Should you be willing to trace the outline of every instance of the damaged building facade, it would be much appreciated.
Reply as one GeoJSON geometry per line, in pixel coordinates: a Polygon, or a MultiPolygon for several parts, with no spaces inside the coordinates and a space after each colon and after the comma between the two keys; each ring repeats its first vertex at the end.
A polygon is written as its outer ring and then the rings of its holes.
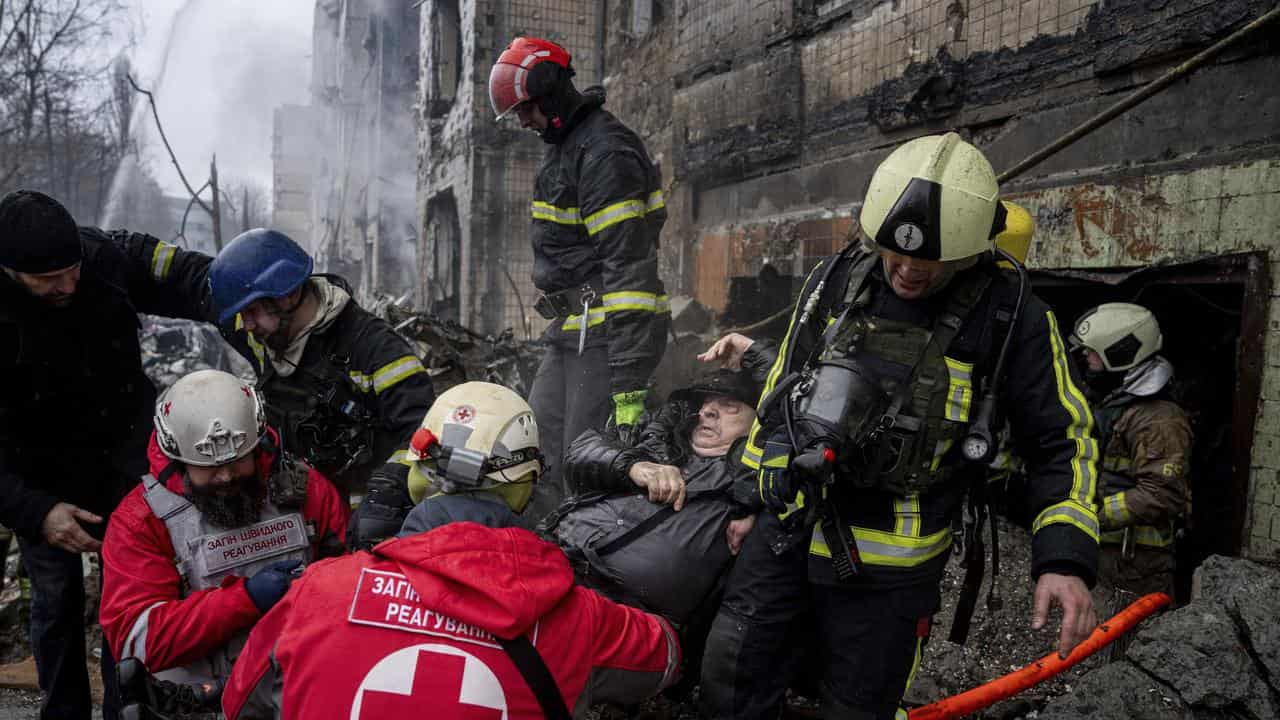
{"type": "MultiPolygon", "coordinates": [[[[489,67],[511,37],[525,33],[557,40],[573,51],[579,88],[603,81],[612,111],[642,135],[663,174],[670,219],[663,235],[662,270],[667,287],[720,313],[722,327],[750,325],[779,311],[812,264],[849,241],[860,195],[875,165],[895,146],[912,137],[955,129],[982,148],[1002,172],[1104,108],[1271,8],[1270,0],[548,0],[428,0],[422,3],[417,145],[419,294],[431,308],[491,333],[510,327],[536,334],[544,324],[531,309],[537,294],[530,284],[529,197],[542,145],[532,134],[493,122],[485,87],[489,67]]],[[[1028,260],[1039,290],[1066,324],[1091,305],[1110,300],[1142,301],[1166,321],[1166,353],[1180,368],[1182,398],[1198,410],[1194,553],[1223,552],[1276,560],[1280,553],[1280,325],[1279,267],[1270,253],[1280,238],[1280,96],[1260,81],[1280,71],[1275,35],[1263,32],[1004,186],[1005,196],[1032,210],[1038,229],[1028,260]]]]}
{"type": "Polygon", "coordinates": [[[275,110],[274,155],[274,223],[312,252],[319,268],[345,276],[361,293],[381,292],[399,295],[414,290],[417,246],[414,107],[418,77],[419,9],[412,3],[395,0],[318,0],[314,8],[311,98],[309,106],[284,106],[275,110]]]}

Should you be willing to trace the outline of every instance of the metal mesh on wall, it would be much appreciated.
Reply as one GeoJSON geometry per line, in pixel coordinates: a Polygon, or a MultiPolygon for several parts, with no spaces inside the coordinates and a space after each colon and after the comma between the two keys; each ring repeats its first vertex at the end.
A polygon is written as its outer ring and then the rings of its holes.
{"type": "Polygon", "coordinates": [[[506,157],[502,183],[502,201],[500,207],[503,214],[502,237],[495,244],[495,249],[500,255],[497,260],[506,270],[511,278],[501,277],[499,291],[489,294],[494,300],[501,298],[500,328],[510,327],[522,338],[526,322],[535,336],[545,328],[546,322],[534,312],[533,305],[539,294],[532,281],[533,257],[529,234],[531,220],[530,204],[540,153],[524,152],[506,157]],[[519,298],[511,289],[513,282],[518,291],[519,298]]]}
{"type": "Polygon", "coordinates": [[[573,56],[573,66],[576,71],[575,84],[581,89],[599,82],[599,55],[602,3],[597,0],[510,0],[507,26],[511,36],[531,35],[551,40],[564,46],[573,56]]]}

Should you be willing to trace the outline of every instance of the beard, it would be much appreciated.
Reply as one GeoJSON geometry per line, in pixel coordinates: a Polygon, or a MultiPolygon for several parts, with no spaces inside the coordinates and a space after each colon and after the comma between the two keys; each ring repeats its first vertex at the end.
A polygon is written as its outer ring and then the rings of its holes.
{"type": "Polygon", "coordinates": [[[277,329],[269,335],[261,339],[261,342],[276,355],[282,355],[288,347],[290,343],[290,333],[292,325],[293,313],[281,313],[277,316],[279,323],[277,329]]]}
{"type": "Polygon", "coordinates": [[[256,474],[236,478],[232,483],[215,489],[214,487],[197,488],[191,485],[189,479],[184,480],[185,496],[203,515],[212,524],[221,528],[232,529],[242,527],[258,521],[267,495],[267,485],[256,474]]]}

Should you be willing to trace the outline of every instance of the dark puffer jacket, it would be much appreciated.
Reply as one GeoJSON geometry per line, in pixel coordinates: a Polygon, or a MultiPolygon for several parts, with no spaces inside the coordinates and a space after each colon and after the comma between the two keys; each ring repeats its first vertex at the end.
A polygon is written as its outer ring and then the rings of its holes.
{"type": "MultiPolygon", "coordinates": [[[[675,397],[642,424],[636,443],[628,446],[611,433],[587,431],[572,444],[566,456],[566,472],[575,493],[546,523],[573,561],[580,580],[614,599],[654,611],[679,624],[686,623],[713,593],[732,559],[724,533],[728,521],[753,514],[760,508],[753,472],[742,464],[743,437],[722,457],[702,457],[693,453],[688,439],[697,420],[697,394],[675,393],[675,397]],[[686,481],[686,501],[682,510],[651,502],[628,477],[629,468],[640,460],[679,467],[686,481]]],[[[772,349],[757,342],[744,360],[744,373],[763,376],[774,359],[772,349]]]]}

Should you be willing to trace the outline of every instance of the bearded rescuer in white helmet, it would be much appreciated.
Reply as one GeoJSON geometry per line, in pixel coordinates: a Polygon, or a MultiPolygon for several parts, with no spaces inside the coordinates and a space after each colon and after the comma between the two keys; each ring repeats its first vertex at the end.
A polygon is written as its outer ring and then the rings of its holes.
{"type": "Polygon", "coordinates": [[[1100,521],[1102,527],[1099,584],[1104,599],[1114,606],[1117,593],[1136,595],[1162,591],[1173,596],[1176,530],[1190,514],[1191,498],[1188,477],[1194,438],[1188,413],[1172,399],[1169,392],[1175,369],[1159,352],[1164,342],[1157,319],[1147,308],[1129,303],[1105,303],[1080,315],[1069,341],[1081,360],[1093,406],[1101,449],[1100,521]]]}
{"type": "Polygon", "coordinates": [[[1089,591],[1097,566],[1098,524],[1095,503],[1097,445],[1087,402],[1078,387],[1053,312],[1026,288],[1025,273],[1005,274],[997,268],[993,240],[1006,225],[994,171],[981,152],[954,133],[915,139],[895,149],[874,172],[860,211],[861,241],[822,261],[805,282],[763,397],[743,461],[757,468],[763,511],[734,564],[704,657],[701,687],[705,713],[714,718],[777,718],[791,674],[790,629],[801,614],[814,613],[825,664],[822,680],[823,717],[882,720],[895,717],[940,603],[939,585],[952,541],[951,524],[973,479],[982,477],[995,449],[992,430],[1008,420],[1015,446],[1028,463],[1033,519],[1034,628],[1045,626],[1051,604],[1064,609],[1057,650],[1064,656],[1097,624],[1089,591]]]}
{"type": "Polygon", "coordinates": [[[412,482],[426,483],[428,497],[411,512],[400,535],[373,548],[312,566],[252,632],[222,697],[226,718],[304,718],[308,720],[346,720],[350,718],[471,717],[568,720],[598,701],[639,702],[673,682],[681,656],[673,630],[664,619],[613,602],[573,583],[573,574],[562,551],[516,525],[544,471],[537,423],[528,404],[513,391],[491,383],[467,382],[440,394],[411,441],[412,482]]]}
{"type": "Polygon", "coordinates": [[[221,688],[250,628],[281,598],[298,569],[323,556],[340,554],[349,512],[333,485],[319,473],[280,450],[275,431],[264,424],[262,405],[253,387],[227,372],[203,369],[178,379],[157,401],[149,459],[152,473],[121,502],[111,519],[103,545],[103,594],[99,620],[117,660],[137,659],[162,680],[221,688]]]}

